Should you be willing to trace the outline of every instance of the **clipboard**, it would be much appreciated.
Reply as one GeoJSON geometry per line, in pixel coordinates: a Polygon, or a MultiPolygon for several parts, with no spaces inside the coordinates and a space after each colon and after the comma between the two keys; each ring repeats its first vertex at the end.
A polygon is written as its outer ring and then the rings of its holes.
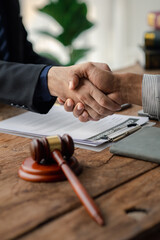
{"type": "Polygon", "coordinates": [[[141,125],[134,123],[130,124],[129,124],[125,127],[124,127],[121,129],[109,134],[103,136],[101,139],[97,140],[92,140],[88,139],[80,140],[76,139],[76,143],[84,144],[97,147],[98,146],[105,143],[109,143],[118,141],[123,138],[124,138],[129,135],[133,133],[141,128],[141,125]]]}

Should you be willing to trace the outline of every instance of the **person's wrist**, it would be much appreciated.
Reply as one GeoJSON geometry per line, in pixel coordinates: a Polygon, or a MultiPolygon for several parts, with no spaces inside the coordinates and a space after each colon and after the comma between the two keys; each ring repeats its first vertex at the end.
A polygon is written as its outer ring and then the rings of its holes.
{"type": "Polygon", "coordinates": [[[142,78],[143,76],[139,74],[129,73],[122,73],[118,74],[119,73],[115,74],[120,84],[119,83],[119,88],[122,99],[122,103],[126,103],[126,102],[139,105],[142,105],[142,78]]]}
{"type": "Polygon", "coordinates": [[[55,80],[56,76],[56,73],[55,75],[56,68],[59,68],[57,67],[51,67],[48,72],[47,79],[48,85],[48,89],[51,95],[56,97],[57,95],[55,91],[56,88],[55,84],[56,82],[56,78],[55,80]]]}
{"type": "Polygon", "coordinates": [[[116,92],[119,92],[119,94],[121,98],[121,104],[128,102],[128,86],[127,77],[125,73],[121,74],[123,73],[113,73],[114,85],[115,85],[114,89],[115,87],[114,91],[116,92]]]}
{"type": "Polygon", "coordinates": [[[68,84],[68,79],[72,78],[71,70],[70,67],[53,67],[49,70],[48,75],[48,88],[51,95],[54,96],[58,97],[65,102],[68,97],[72,97],[71,92],[73,92],[69,89],[68,84]]]}

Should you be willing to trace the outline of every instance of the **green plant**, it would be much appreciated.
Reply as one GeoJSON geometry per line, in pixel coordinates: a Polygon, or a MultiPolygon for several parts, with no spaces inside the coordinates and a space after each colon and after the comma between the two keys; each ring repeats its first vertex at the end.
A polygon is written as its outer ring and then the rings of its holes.
{"type": "Polygon", "coordinates": [[[66,66],[75,64],[78,60],[84,57],[90,49],[91,48],[76,48],[75,45],[75,41],[79,36],[80,34],[93,26],[94,24],[87,19],[87,6],[84,2],[80,2],[77,0],[49,0],[47,5],[44,6],[44,7],[37,9],[41,12],[48,15],[53,19],[56,20],[61,27],[62,30],[60,34],[56,35],[50,32],[44,30],[40,30],[39,33],[43,34],[57,40],[58,41],[65,47],[68,55],[68,62],[65,64],[60,63],[60,62],[56,57],[51,55],[51,54],[45,52],[41,53],[44,56],[46,56],[53,60],[54,60],[59,63],[66,66]]]}

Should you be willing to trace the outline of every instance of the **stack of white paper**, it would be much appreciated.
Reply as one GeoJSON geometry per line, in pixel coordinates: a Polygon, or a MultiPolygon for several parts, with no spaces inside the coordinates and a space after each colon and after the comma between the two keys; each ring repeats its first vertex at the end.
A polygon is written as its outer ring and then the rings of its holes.
{"type": "Polygon", "coordinates": [[[86,123],[82,123],[77,119],[70,113],[64,111],[63,107],[59,106],[54,106],[47,115],[43,115],[31,112],[27,112],[25,113],[11,118],[0,122],[0,132],[14,134],[21,136],[32,138],[35,137],[39,137],[51,135],[62,135],[65,133],[69,134],[74,140],[76,146],[80,147],[94,150],[99,151],[105,148],[110,145],[108,137],[111,134],[120,131],[126,131],[128,124],[135,123],[141,125],[145,124],[149,119],[146,117],[139,117],[127,116],[116,114],[107,117],[101,120],[96,122],[92,121],[86,123]]]}

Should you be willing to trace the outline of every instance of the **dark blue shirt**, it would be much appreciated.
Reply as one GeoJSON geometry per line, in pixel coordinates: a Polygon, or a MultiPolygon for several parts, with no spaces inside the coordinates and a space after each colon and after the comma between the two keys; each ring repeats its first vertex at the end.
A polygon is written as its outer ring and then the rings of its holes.
{"type": "Polygon", "coordinates": [[[34,97],[34,101],[37,102],[47,102],[51,101],[54,97],[51,96],[48,88],[47,76],[49,69],[53,66],[46,66],[42,71],[39,77],[38,83],[35,91],[34,97]]]}

